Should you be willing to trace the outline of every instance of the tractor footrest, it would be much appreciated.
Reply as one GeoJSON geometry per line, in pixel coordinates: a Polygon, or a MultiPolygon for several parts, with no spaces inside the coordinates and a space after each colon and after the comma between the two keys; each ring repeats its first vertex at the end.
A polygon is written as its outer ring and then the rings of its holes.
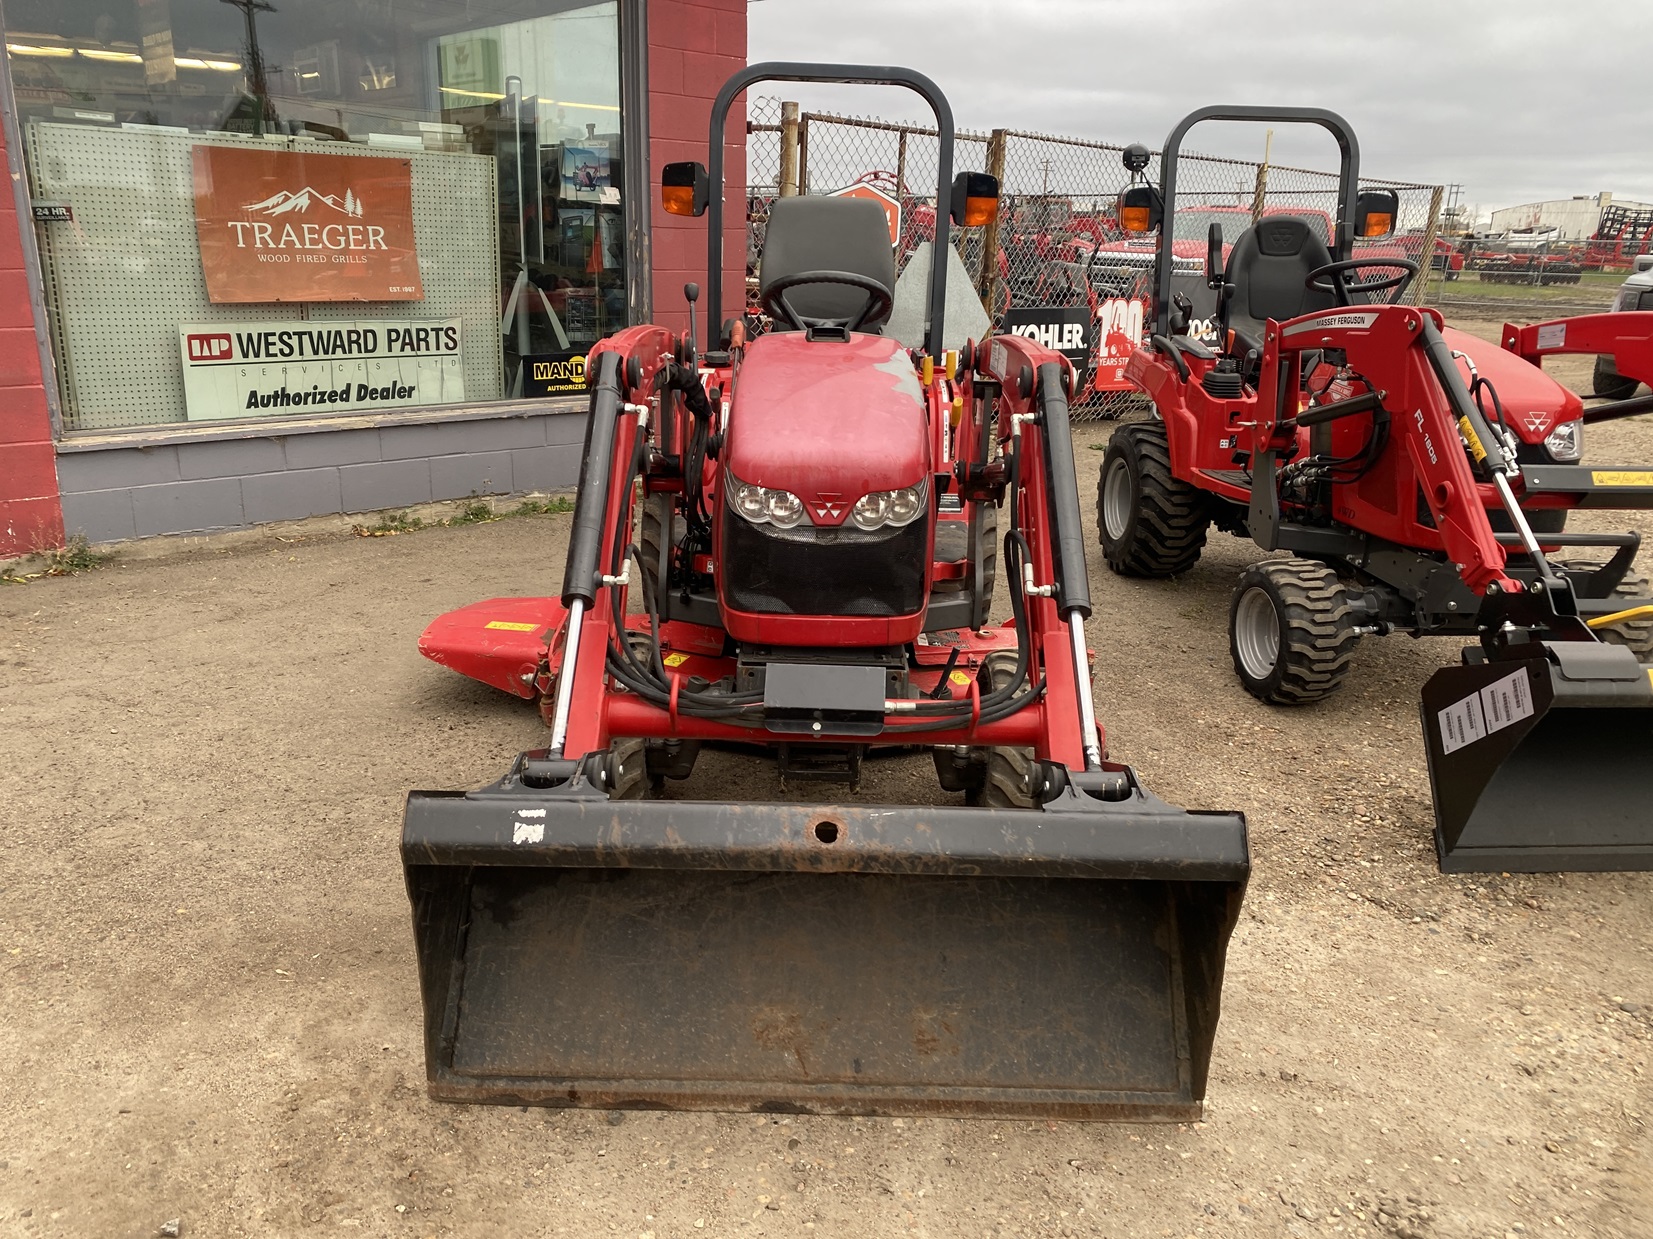
{"type": "Polygon", "coordinates": [[[847,746],[812,744],[782,744],[777,746],[777,770],[784,786],[787,780],[833,782],[847,784],[852,791],[858,787],[865,748],[859,745],[847,746]]]}

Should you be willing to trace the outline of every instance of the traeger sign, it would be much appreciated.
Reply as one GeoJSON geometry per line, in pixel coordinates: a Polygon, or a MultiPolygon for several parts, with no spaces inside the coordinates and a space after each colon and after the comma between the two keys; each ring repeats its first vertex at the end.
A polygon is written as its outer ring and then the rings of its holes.
{"type": "Polygon", "coordinates": [[[442,320],[359,320],[190,324],[179,326],[188,419],[200,420],[357,411],[452,403],[465,399],[460,350],[460,319],[442,320]]]}
{"type": "Polygon", "coordinates": [[[214,303],[421,300],[423,295],[413,232],[411,161],[400,158],[202,145],[193,147],[194,202],[198,237],[209,300],[214,303]]]}

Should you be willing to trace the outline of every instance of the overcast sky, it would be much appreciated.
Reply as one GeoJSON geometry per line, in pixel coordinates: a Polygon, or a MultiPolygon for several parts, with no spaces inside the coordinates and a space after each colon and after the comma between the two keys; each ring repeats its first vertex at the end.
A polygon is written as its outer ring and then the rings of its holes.
{"type": "MultiPolygon", "coordinates": [[[[1215,103],[1313,105],[1342,113],[1359,135],[1363,169],[1372,176],[1463,185],[1462,201],[1486,212],[1496,207],[1610,190],[1617,198],[1653,199],[1653,0],[1429,0],[1221,0],[754,0],[749,6],[749,58],[904,64],[927,73],[948,93],[960,128],[1007,127],[1158,147],[1182,114],[1215,103]]],[[[805,94],[785,93],[836,110],[908,120],[924,116],[924,104],[886,95],[805,94]]],[[[1208,125],[1190,138],[1189,148],[1256,159],[1261,154],[1261,133],[1208,125]]],[[[1292,140],[1276,134],[1274,160],[1322,167],[1336,158],[1328,139],[1292,140]]]]}

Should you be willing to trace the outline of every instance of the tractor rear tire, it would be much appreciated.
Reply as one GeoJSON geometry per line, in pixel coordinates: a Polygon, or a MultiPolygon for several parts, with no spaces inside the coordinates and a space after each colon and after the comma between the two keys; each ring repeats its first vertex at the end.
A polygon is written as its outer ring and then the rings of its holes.
{"type": "Polygon", "coordinates": [[[999,553],[998,508],[990,502],[977,502],[978,522],[977,537],[980,550],[979,574],[977,579],[973,622],[976,627],[985,627],[989,621],[995,588],[999,553]]]}
{"type": "Polygon", "coordinates": [[[1595,362],[1592,378],[1592,390],[1595,396],[1613,400],[1627,399],[1634,394],[1638,386],[1638,380],[1620,375],[1613,360],[1609,356],[1598,355],[1595,362]]]}
{"type": "MultiPolygon", "coordinates": [[[[1528,524],[1535,534],[1565,533],[1568,509],[1535,509],[1525,511],[1528,524]]],[[[1488,509],[1489,525],[1494,533],[1514,533],[1514,526],[1507,512],[1500,509],[1488,509]]]]}
{"type": "Polygon", "coordinates": [[[1235,669],[1248,693],[1275,705],[1304,705],[1323,699],[1340,688],[1359,638],[1354,625],[1355,614],[1346,589],[1332,569],[1318,562],[1297,558],[1257,563],[1242,573],[1232,601],[1230,615],[1230,651],[1235,669]]]}
{"type": "Polygon", "coordinates": [[[673,500],[671,494],[644,495],[639,521],[638,549],[642,563],[643,579],[647,586],[647,592],[639,591],[636,599],[640,602],[652,597],[657,609],[662,607],[662,583],[659,573],[662,547],[674,516],[673,500]]]}
{"type": "MultiPolygon", "coordinates": [[[[981,785],[966,790],[966,804],[977,807],[1007,809],[1032,809],[1039,803],[1032,787],[1035,765],[1034,749],[1000,746],[985,750],[985,767],[981,785]]],[[[1009,683],[1015,670],[1016,656],[1008,653],[989,654],[979,672],[983,693],[1002,688],[1009,683]]]]}
{"type": "Polygon", "coordinates": [[[1121,426],[1111,437],[1103,460],[1098,483],[1097,514],[1098,537],[1109,565],[1119,575],[1154,578],[1171,576],[1187,571],[1198,561],[1211,519],[1205,495],[1196,487],[1173,476],[1165,425],[1158,420],[1121,426]]]}

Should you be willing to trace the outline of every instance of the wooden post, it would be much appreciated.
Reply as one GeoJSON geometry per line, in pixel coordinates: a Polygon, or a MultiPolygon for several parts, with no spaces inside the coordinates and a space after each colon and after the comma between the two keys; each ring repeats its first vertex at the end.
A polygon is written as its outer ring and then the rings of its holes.
{"type": "MultiPolygon", "coordinates": [[[[1419,259],[1421,269],[1412,286],[1410,300],[1415,305],[1424,304],[1425,290],[1433,270],[1433,248],[1439,233],[1439,223],[1444,194],[1444,186],[1434,186],[1431,198],[1430,211],[1419,259]]],[[[1442,270],[1443,285],[1446,272],[1442,270]]]]}
{"type": "MultiPolygon", "coordinates": [[[[978,278],[978,291],[990,320],[995,320],[995,307],[997,303],[999,236],[999,216],[997,210],[984,230],[978,278]]],[[[1006,130],[994,129],[989,136],[986,159],[986,171],[998,181],[1003,203],[1006,142],[1006,130]]],[[[946,210],[947,204],[937,203],[937,211],[946,210]]],[[[934,255],[931,261],[944,261],[944,256],[934,255]]]]}
{"type": "Polygon", "coordinates": [[[780,153],[779,195],[784,198],[798,195],[799,189],[799,104],[793,101],[783,101],[781,107],[781,128],[780,153]]]}
{"type": "Polygon", "coordinates": [[[810,116],[804,113],[799,123],[797,147],[798,161],[798,193],[802,195],[807,194],[809,186],[808,157],[810,116]]]}
{"type": "Polygon", "coordinates": [[[1257,223],[1263,215],[1267,190],[1269,165],[1271,153],[1273,129],[1266,131],[1264,160],[1257,167],[1251,213],[1253,226],[1257,223]]]}

